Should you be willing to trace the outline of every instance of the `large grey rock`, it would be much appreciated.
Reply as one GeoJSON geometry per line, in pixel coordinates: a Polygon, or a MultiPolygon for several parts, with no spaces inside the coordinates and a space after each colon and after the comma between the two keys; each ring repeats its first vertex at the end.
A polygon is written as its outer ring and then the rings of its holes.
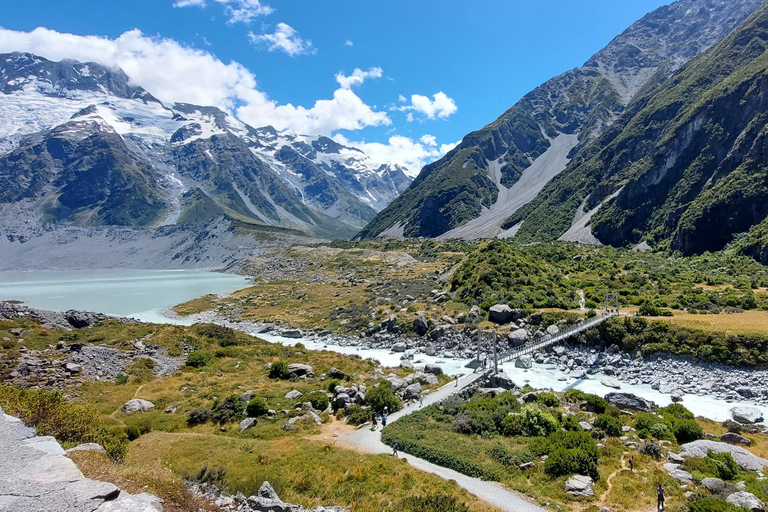
{"type": "Polygon", "coordinates": [[[673,478],[684,484],[691,484],[693,481],[693,475],[690,473],[680,468],[669,471],[669,475],[673,478]]]}
{"type": "Polygon", "coordinates": [[[711,478],[706,478],[702,479],[701,484],[704,488],[711,492],[716,493],[723,491],[725,488],[725,482],[718,478],[713,478],[709,477],[711,478]]]}
{"type": "Polygon", "coordinates": [[[508,305],[504,304],[496,304],[489,309],[489,321],[499,324],[505,324],[510,322],[513,320],[514,312],[508,305]]]}
{"type": "Polygon", "coordinates": [[[392,391],[396,391],[405,387],[408,385],[408,381],[407,383],[406,380],[393,376],[385,378],[391,383],[392,391]]]}
{"type": "Polygon", "coordinates": [[[643,412],[650,412],[656,408],[655,403],[630,393],[620,393],[614,392],[606,395],[605,400],[610,404],[623,410],[625,409],[643,412]]]}
{"type": "Polygon", "coordinates": [[[765,512],[765,504],[753,494],[745,491],[741,491],[729,495],[726,499],[727,502],[738,507],[744,507],[754,512],[765,512]]]}
{"type": "Polygon", "coordinates": [[[424,385],[435,385],[439,383],[437,376],[431,373],[419,372],[415,372],[412,376],[412,381],[417,381],[424,385]]]}
{"type": "Polygon", "coordinates": [[[294,329],[292,330],[287,330],[282,332],[282,336],[286,338],[297,339],[299,339],[303,337],[303,333],[299,330],[294,329]]]}
{"type": "Polygon", "coordinates": [[[589,497],[594,496],[594,482],[589,476],[575,475],[566,481],[565,486],[565,491],[571,495],[589,497]]]}
{"type": "Polygon", "coordinates": [[[429,326],[427,321],[424,316],[420,315],[414,320],[413,327],[414,331],[417,335],[422,336],[428,332],[429,326]]]}
{"type": "Polygon", "coordinates": [[[493,386],[498,387],[505,389],[510,390],[517,388],[516,384],[511,378],[511,377],[501,370],[500,372],[495,375],[491,378],[491,382],[493,386]]]}
{"type": "Polygon", "coordinates": [[[162,501],[158,498],[146,493],[135,495],[131,495],[127,493],[121,493],[116,500],[106,502],[96,509],[96,512],[163,512],[162,501]]]}
{"type": "Polygon", "coordinates": [[[742,468],[753,471],[761,471],[764,467],[768,466],[768,460],[762,458],[755,455],[741,446],[736,446],[721,442],[709,440],[698,440],[682,445],[679,455],[685,458],[692,457],[706,457],[707,453],[711,450],[716,453],[730,453],[733,458],[742,468]]]}
{"type": "Polygon", "coordinates": [[[533,364],[532,356],[528,354],[524,355],[520,355],[515,361],[515,368],[528,369],[532,368],[532,362],[533,364]]]}
{"type": "Polygon", "coordinates": [[[256,418],[245,418],[238,424],[240,432],[242,432],[250,428],[251,428],[259,422],[256,418]]]}
{"type": "Polygon", "coordinates": [[[751,440],[736,433],[732,432],[725,432],[720,438],[721,441],[729,444],[749,446],[751,445],[751,440]]]}
{"type": "Polygon", "coordinates": [[[145,412],[155,407],[153,403],[149,401],[141,399],[132,399],[125,403],[121,410],[125,414],[131,414],[139,412],[145,412]]]}
{"type": "Polygon", "coordinates": [[[524,344],[528,338],[528,334],[527,329],[521,328],[513,331],[509,334],[508,339],[510,345],[514,347],[524,344]]]}
{"type": "Polygon", "coordinates": [[[391,349],[393,352],[400,353],[405,352],[407,348],[406,344],[402,342],[401,342],[394,344],[391,349]]]}
{"type": "Polygon", "coordinates": [[[66,450],[67,454],[74,452],[81,451],[94,451],[102,453],[107,453],[105,449],[100,445],[96,443],[84,443],[71,448],[66,450]]]}
{"type": "Polygon", "coordinates": [[[601,384],[604,386],[615,389],[619,389],[621,388],[621,384],[620,383],[617,379],[613,378],[607,378],[603,380],[602,379],[601,384]]]}
{"type": "Polygon", "coordinates": [[[333,403],[335,409],[345,408],[351,403],[351,399],[349,395],[345,393],[340,393],[335,396],[333,403]]]}
{"type": "Polygon", "coordinates": [[[407,359],[404,359],[400,361],[400,368],[407,370],[412,370],[414,369],[414,365],[411,361],[407,359]]]}
{"type": "Polygon", "coordinates": [[[344,372],[333,367],[331,368],[330,368],[326,374],[328,378],[333,379],[342,380],[347,376],[344,372]]]}
{"type": "Polygon", "coordinates": [[[406,387],[403,395],[403,399],[408,400],[413,400],[417,399],[420,395],[422,391],[422,387],[419,383],[415,383],[406,387]]]}
{"type": "Polygon", "coordinates": [[[302,397],[303,395],[300,391],[296,390],[292,390],[285,395],[285,399],[290,400],[296,400],[302,397]]]}
{"type": "Polygon", "coordinates": [[[442,369],[439,365],[433,364],[426,364],[424,370],[424,372],[433,374],[434,375],[438,376],[444,373],[442,369]]]}
{"type": "Polygon", "coordinates": [[[305,376],[310,377],[314,376],[313,367],[309,365],[305,364],[296,363],[288,364],[288,370],[291,374],[295,373],[298,377],[305,376]]]}
{"type": "Polygon", "coordinates": [[[737,422],[744,424],[753,424],[762,422],[764,418],[762,411],[754,407],[748,406],[739,406],[731,409],[732,417],[737,422]]]}
{"type": "Polygon", "coordinates": [[[560,330],[557,325],[552,324],[554,325],[547,326],[546,333],[551,336],[557,335],[560,331],[560,330]]]}

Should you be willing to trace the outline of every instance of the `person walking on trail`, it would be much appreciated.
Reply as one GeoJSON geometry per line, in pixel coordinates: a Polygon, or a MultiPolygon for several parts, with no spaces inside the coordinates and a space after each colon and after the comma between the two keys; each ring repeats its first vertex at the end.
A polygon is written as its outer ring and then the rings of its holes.
{"type": "Polygon", "coordinates": [[[398,447],[397,442],[394,442],[392,446],[393,450],[393,456],[398,457],[398,447]]]}
{"type": "Polygon", "coordinates": [[[382,428],[386,427],[387,418],[387,414],[385,413],[383,413],[381,417],[382,423],[382,428]]]}
{"type": "Polygon", "coordinates": [[[372,422],[371,431],[375,431],[377,427],[377,421],[376,414],[374,411],[372,414],[372,422]]]}
{"type": "Polygon", "coordinates": [[[629,464],[630,472],[633,472],[634,464],[634,455],[632,455],[629,460],[629,464]]]}
{"type": "Polygon", "coordinates": [[[423,405],[423,396],[420,396],[419,399],[419,407],[421,408],[423,405]]]}
{"type": "Polygon", "coordinates": [[[665,502],[665,494],[664,496],[665,491],[660,483],[657,489],[657,495],[658,501],[657,505],[658,511],[662,511],[664,510],[665,502]]]}

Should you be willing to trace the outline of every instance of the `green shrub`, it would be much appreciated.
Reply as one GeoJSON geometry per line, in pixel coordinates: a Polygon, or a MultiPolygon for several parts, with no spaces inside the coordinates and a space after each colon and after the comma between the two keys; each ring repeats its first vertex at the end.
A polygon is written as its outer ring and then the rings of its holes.
{"type": "Polygon", "coordinates": [[[744,509],[735,506],[723,500],[709,497],[702,497],[697,500],[688,503],[688,508],[689,512],[743,512],[744,509]]]}
{"type": "Polygon", "coordinates": [[[529,404],[522,408],[520,414],[507,416],[501,423],[501,430],[504,435],[510,436],[544,437],[559,429],[559,425],[556,419],[552,414],[542,411],[537,405],[529,404]]]}
{"type": "Polygon", "coordinates": [[[663,419],[659,418],[657,415],[650,413],[640,413],[636,418],[634,424],[634,428],[638,431],[645,430],[649,430],[654,425],[659,423],[663,423],[663,419]]]}
{"type": "Polygon", "coordinates": [[[330,401],[328,397],[324,392],[320,391],[316,391],[306,395],[305,399],[311,403],[313,408],[319,411],[325,411],[328,407],[330,405],[330,401]]]}
{"type": "Polygon", "coordinates": [[[246,407],[246,405],[244,401],[240,399],[238,395],[231,395],[222,400],[215,401],[211,409],[211,419],[219,424],[223,424],[232,421],[236,421],[243,418],[246,407]]]}
{"type": "Polygon", "coordinates": [[[125,431],[126,435],[127,436],[129,441],[133,441],[137,439],[141,436],[141,432],[138,426],[134,425],[130,425],[130,426],[125,427],[125,431]]]}
{"type": "Polygon", "coordinates": [[[578,431],[582,429],[576,416],[571,414],[562,414],[560,420],[560,424],[563,429],[570,431],[578,431]]]}
{"type": "Polygon", "coordinates": [[[200,324],[195,326],[195,332],[201,336],[215,340],[223,347],[235,345],[238,343],[237,334],[235,330],[228,327],[212,324],[200,324]]]}
{"type": "Polygon", "coordinates": [[[648,430],[649,434],[655,438],[661,440],[667,440],[674,441],[675,437],[672,432],[666,424],[662,423],[656,423],[648,430]]]}
{"type": "Polygon", "coordinates": [[[369,389],[365,397],[365,403],[373,410],[378,412],[382,411],[386,407],[390,413],[398,411],[402,408],[402,401],[393,393],[390,382],[386,380],[381,380],[378,386],[369,389]]]}
{"type": "Polygon", "coordinates": [[[597,416],[595,420],[593,426],[604,431],[606,435],[613,437],[618,437],[622,435],[622,424],[620,420],[612,416],[605,414],[597,416]]]}
{"type": "Polygon", "coordinates": [[[334,393],[336,388],[341,384],[339,380],[335,379],[333,379],[328,382],[326,388],[329,393],[334,393]]]}
{"type": "Polygon", "coordinates": [[[196,475],[190,475],[187,479],[198,483],[207,484],[221,487],[224,483],[226,478],[226,470],[224,467],[220,466],[216,468],[213,467],[209,468],[206,462],[201,468],[196,475]]]}
{"type": "Polygon", "coordinates": [[[555,407],[559,406],[559,400],[557,396],[553,393],[549,392],[543,392],[536,395],[537,402],[544,406],[551,407],[555,407]]]}
{"type": "Polygon", "coordinates": [[[371,421],[372,415],[371,409],[363,408],[359,405],[353,405],[345,409],[346,415],[347,423],[354,426],[358,426],[367,422],[371,421]]]}
{"type": "Polygon", "coordinates": [[[700,425],[694,419],[683,419],[675,422],[673,426],[673,433],[679,445],[682,444],[697,440],[703,438],[703,431],[700,425]]]}
{"type": "Polygon", "coordinates": [[[186,360],[186,366],[197,368],[203,367],[209,364],[213,359],[213,354],[198,351],[194,351],[189,353],[186,360]]]}
{"type": "Polygon", "coordinates": [[[594,440],[587,434],[583,432],[566,432],[558,431],[547,437],[546,442],[542,445],[547,452],[548,456],[544,466],[545,473],[553,477],[567,476],[577,474],[590,476],[595,481],[599,479],[598,466],[600,452],[594,440]]]}
{"type": "Polygon", "coordinates": [[[248,417],[257,418],[266,415],[269,409],[268,404],[265,398],[261,397],[253,397],[248,403],[246,409],[246,413],[248,417]]]}
{"type": "Polygon", "coordinates": [[[269,371],[269,378],[274,379],[288,379],[290,376],[287,363],[283,361],[278,361],[271,364],[269,371]]]}
{"type": "Polygon", "coordinates": [[[663,453],[663,449],[661,445],[654,441],[649,441],[642,444],[639,448],[639,453],[647,455],[658,460],[662,457],[663,453]]]}
{"type": "Polygon", "coordinates": [[[572,388],[567,391],[565,395],[566,398],[574,402],[580,402],[585,400],[587,395],[582,391],[576,388],[572,388]]]}
{"type": "Polygon", "coordinates": [[[722,424],[726,429],[729,432],[740,434],[743,430],[743,426],[739,423],[730,419],[726,419],[722,424]]]}
{"type": "Polygon", "coordinates": [[[402,499],[394,505],[393,512],[468,512],[469,508],[463,503],[453,496],[443,495],[439,494],[431,494],[424,496],[410,496],[402,499]]]}
{"type": "Polygon", "coordinates": [[[675,419],[689,420],[693,420],[695,418],[692,412],[690,411],[681,404],[673,403],[666,407],[660,409],[660,412],[664,415],[668,415],[675,419]]]}
{"type": "Polygon", "coordinates": [[[208,409],[201,409],[203,408],[193,410],[188,414],[187,423],[190,427],[205,423],[210,420],[211,416],[211,411],[208,409]]]}
{"type": "Polygon", "coordinates": [[[593,411],[598,414],[604,414],[608,405],[605,399],[596,395],[592,394],[587,394],[584,399],[589,409],[593,411]]]}
{"type": "Polygon", "coordinates": [[[716,453],[710,450],[707,455],[706,459],[712,473],[717,477],[723,480],[733,480],[739,475],[739,467],[730,453],[716,453]]]}
{"type": "Polygon", "coordinates": [[[461,412],[453,418],[452,425],[455,432],[468,435],[473,434],[491,433],[495,431],[495,422],[489,413],[479,410],[470,410],[461,412]]]}
{"type": "Polygon", "coordinates": [[[127,383],[129,379],[128,375],[124,373],[120,373],[116,376],[115,381],[116,385],[123,385],[127,383]]]}

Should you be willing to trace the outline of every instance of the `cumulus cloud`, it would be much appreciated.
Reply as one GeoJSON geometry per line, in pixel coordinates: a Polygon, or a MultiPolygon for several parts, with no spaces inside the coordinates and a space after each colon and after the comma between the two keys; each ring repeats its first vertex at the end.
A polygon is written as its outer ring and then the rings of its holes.
{"type": "Polygon", "coordinates": [[[367,71],[363,71],[359,68],[356,68],[351,75],[347,76],[340,72],[335,75],[336,80],[343,89],[350,89],[354,86],[361,85],[367,78],[381,78],[383,71],[381,67],[372,67],[367,71]]]}
{"type": "Polygon", "coordinates": [[[312,45],[311,41],[302,39],[296,30],[290,26],[284,23],[278,23],[275,32],[271,34],[256,34],[249,32],[248,36],[251,43],[257,46],[264,46],[270,51],[281,51],[292,57],[303,54],[315,54],[317,50],[312,45]]]}
{"type": "Polygon", "coordinates": [[[424,166],[439,159],[459,143],[437,145],[434,137],[430,135],[422,136],[419,141],[400,135],[393,135],[388,139],[387,144],[376,142],[354,141],[339,134],[333,137],[337,142],[344,145],[357,148],[366,153],[375,163],[382,164],[390,163],[400,165],[406,168],[410,176],[416,176],[424,166]]]}
{"type": "MultiPolygon", "coordinates": [[[[414,120],[413,112],[423,114],[426,118],[431,119],[439,118],[446,119],[458,110],[454,100],[441,91],[433,95],[432,99],[423,95],[415,94],[411,96],[411,104],[398,107],[396,109],[405,112],[409,112],[408,121],[410,122],[414,120]]],[[[403,101],[402,95],[400,101],[403,101]]]]}
{"type": "Polygon", "coordinates": [[[354,46],[354,44],[352,40],[348,39],[346,39],[344,45],[347,46],[354,46]]]}
{"type": "MultiPolygon", "coordinates": [[[[259,16],[268,15],[274,12],[274,8],[266,4],[262,4],[260,0],[212,0],[223,6],[226,14],[229,18],[227,22],[231,24],[238,23],[249,23],[259,16]]],[[[204,7],[208,4],[206,0],[177,0],[172,4],[176,7],[204,7]]]]}
{"type": "Polygon", "coordinates": [[[121,68],[131,77],[132,83],[139,85],[164,102],[184,102],[202,105],[212,105],[236,112],[242,120],[256,127],[270,125],[278,129],[290,129],[302,133],[330,135],[333,131],[341,129],[355,130],[370,126],[388,125],[392,122],[385,112],[376,111],[350,90],[341,88],[335,91],[332,99],[319,100],[310,108],[288,104],[280,105],[257,88],[256,78],[248,69],[236,62],[224,63],[208,52],[183,46],[171,39],[145,36],[137,29],[125,33],[115,39],[93,36],[81,36],[40,28],[27,32],[19,32],[0,28],[0,52],[26,51],[57,61],[66,58],[96,62],[110,67],[121,68]]]}

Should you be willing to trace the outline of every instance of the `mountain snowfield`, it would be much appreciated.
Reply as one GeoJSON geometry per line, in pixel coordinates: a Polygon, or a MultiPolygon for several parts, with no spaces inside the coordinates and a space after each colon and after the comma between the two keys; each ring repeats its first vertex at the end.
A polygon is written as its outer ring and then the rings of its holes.
{"type": "MultiPolygon", "coordinates": [[[[108,69],[100,65],[67,60],[57,63],[26,53],[0,54],[0,157],[7,163],[0,168],[3,178],[20,180],[19,171],[9,171],[8,159],[43,139],[50,146],[50,137],[65,138],[71,143],[95,136],[117,135],[130,154],[128,165],[147,165],[144,175],[158,187],[156,203],[162,203],[161,211],[148,222],[139,222],[132,227],[154,227],[175,224],[181,220],[205,222],[221,213],[235,220],[299,230],[314,236],[349,236],[364,225],[409,185],[411,178],[398,166],[377,164],[359,150],[343,146],[326,137],[279,132],[271,127],[255,129],[218,108],[183,104],[165,105],[142,88],[134,86],[122,71],[108,69]],[[238,174],[235,162],[241,162],[259,176],[233,185],[234,193],[221,182],[235,180],[215,171],[201,172],[187,164],[182,172],[178,160],[184,148],[193,146],[203,148],[194,164],[203,168],[214,162],[229,173],[238,174]],[[190,206],[191,197],[197,192],[206,207],[190,206]],[[227,139],[227,150],[213,147],[227,139]],[[197,214],[184,216],[185,208],[197,214]],[[202,208],[211,214],[199,215],[202,208]]],[[[63,216],[50,214],[50,205],[60,199],[61,184],[54,179],[44,189],[0,191],[0,204],[24,201],[31,219],[85,225],[111,224],[83,210],[105,209],[102,203],[84,204],[63,216]]],[[[26,179],[37,180],[27,168],[26,179]]],[[[50,166],[49,157],[42,167],[50,166]]]]}

